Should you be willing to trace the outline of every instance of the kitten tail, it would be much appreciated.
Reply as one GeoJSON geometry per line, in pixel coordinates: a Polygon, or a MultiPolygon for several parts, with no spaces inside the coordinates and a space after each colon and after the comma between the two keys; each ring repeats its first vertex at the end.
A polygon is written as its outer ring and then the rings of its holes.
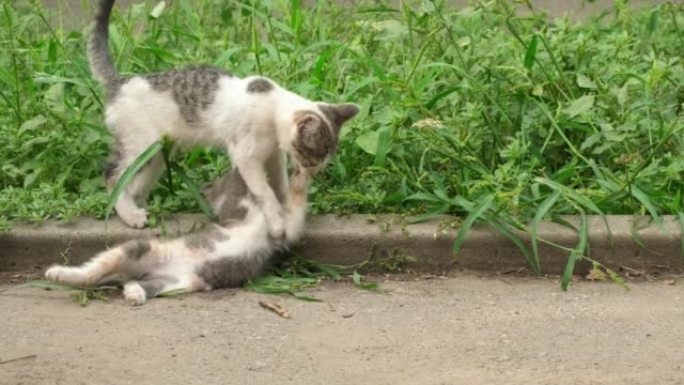
{"type": "Polygon", "coordinates": [[[92,74],[107,89],[108,93],[113,93],[113,89],[119,81],[120,76],[113,63],[108,46],[108,31],[110,14],[114,4],[115,0],[100,0],[98,2],[94,25],[88,45],[88,57],[92,74]]]}

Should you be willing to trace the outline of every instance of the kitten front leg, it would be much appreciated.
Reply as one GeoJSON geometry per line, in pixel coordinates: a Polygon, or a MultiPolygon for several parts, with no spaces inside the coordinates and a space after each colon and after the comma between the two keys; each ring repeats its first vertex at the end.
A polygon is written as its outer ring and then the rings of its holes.
{"type": "Polygon", "coordinates": [[[287,230],[286,233],[286,239],[288,243],[293,243],[300,239],[303,234],[306,216],[307,196],[307,189],[312,176],[312,170],[298,167],[293,170],[291,178],[284,210],[284,218],[287,230]]]}
{"type": "Polygon", "coordinates": [[[280,150],[276,150],[266,161],[265,167],[269,182],[277,197],[282,204],[286,201],[288,185],[288,180],[286,164],[287,160],[284,152],[280,150]]]}
{"type": "MultiPolygon", "coordinates": [[[[164,164],[162,155],[158,154],[149,161],[149,163],[142,167],[125,189],[121,193],[118,198],[115,205],[115,210],[122,221],[128,226],[134,228],[143,228],[147,221],[147,210],[138,206],[138,202],[144,203],[151,189],[161,174],[164,168],[164,164]]],[[[130,155],[125,158],[117,165],[115,174],[108,182],[110,191],[127,168],[139,154],[134,154],[135,156],[130,155]]]]}
{"type": "Polygon", "coordinates": [[[269,184],[266,173],[264,169],[264,165],[257,160],[250,158],[245,159],[236,159],[236,165],[242,176],[248,189],[262,206],[268,227],[269,235],[277,239],[283,238],[285,233],[285,228],[283,216],[283,209],[274,191],[269,184]]]}

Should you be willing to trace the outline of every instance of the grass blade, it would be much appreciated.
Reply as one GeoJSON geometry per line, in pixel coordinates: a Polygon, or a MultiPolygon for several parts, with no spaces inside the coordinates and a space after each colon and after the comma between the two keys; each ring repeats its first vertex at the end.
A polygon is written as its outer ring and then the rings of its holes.
{"type": "Polygon", "coordinates": [[[680,227],[680,256],[684,257],[684,212],[679,212],[678,215],[678,220],[680,227]]]}
{"type": "Polygon", "coordinates": [[[577,261],[581,259],[585,252],[588,246],[588,231],[586,214],[582,211],[580,215],[581,222],[578,231],[579,240],[575,249],[570,253],[566,267],[561,280],[561,288],[563,291],[567,291],[577,261]]]}
{"type": "Polygon", "coordinates": [[[463,222],[458,231],[453,247],[453,252],[456,256],[458,254],[467,234],[467,233],[476,220],[480,218],[490,207],[493,203],[494,195],[490,195],[482,200],[469,214],[463,222]]]}
{"type": "Polygon", "coordinates": [[[50,290],[65,290],[67,291],[80,290],[81,288],[76,287],[68,285],[62,284],[47,280],[33,280],[26,283],[27,286],[43,288],[50,290]]]}
{"type": "Polygon", "coordinates": [[[559,190],[556,190],[553,194],[548,197],[539,207],[536,212],[532,223],[530,236],[531,236],[532,251],[536,265],[539,266],[539,260],[538,247],[537,236],[538,226],[541,221],[547,213],[556,202],[560,198],[561,194],[559,190]]]}
{"type": "Polygon", "coordinates": [[[662,222],[662,217],[658,213],[656,207],[646,193],[634,184],[630,186],[630,190],[633,197],[639,201],[646,209],[658,225],[662,225],[663,221],[662,222]]]}
{"type": "Polygon", "coordinates": [[[362,280],[362,276],[357,272],[359,271],[354,271],[352,276],[352,280],[355,285],[356,286],[362,289],[369,290],[377,290],[379,285],[375,282],[363,282],[362,280]]]}
{"type": "Polygon", "coordinates": [[[140,169],[145,165],[156,155],[162,150],[163,146],[162,142],[158,141],[150,146],[136,158],[136,159],[125,171],[114,186],[105,210],[105,218],[108,219],[116,202],[123,191],[140,169]]]}
{"type": "Polygon", "coordinates": [[[535,260],[530,253],[530,251],[521,238],[514,233],[503,223],[502,223],[495,218],[491,218],[487,217],[487,220],[503,235],[513,242],[524,255],[528,263],[533,271],[537,274],[541,274],[541,267],[538,259],[535,260]]]}
{"type": "Polygon", "coordinates": [[[537,51],[538,43],[538,39],[537,35],[533,35],[530,43],[527,48],[524,59],[524,66],[530,71],[535,61],[537,51]]]}

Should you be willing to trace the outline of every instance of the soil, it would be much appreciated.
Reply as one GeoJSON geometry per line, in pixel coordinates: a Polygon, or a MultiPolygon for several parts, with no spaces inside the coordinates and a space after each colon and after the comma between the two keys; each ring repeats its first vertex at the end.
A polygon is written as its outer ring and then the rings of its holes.
{"type": "Polygon", "coordinates": [[[631,291],[603,282],[575,282],[569,292],[561,292],[555,279],[520,277],[485,277],[465,273],[441,279],[393,280],[382,282],[383,294],[359,289],[348,283],[327,283],[313,292],[322,302],[305,302],[289,296],[271,296],[238,289],[155,299],[140,307],[131,307],[118,296],[106,302],[95,301],[82,308],[71,301],[67,293],[14,285],[0,285],[0,385],[159,384],[423,384],[684,384],[684,281],[673,279],[630,282],[631,291]],[[281,306],[291,317],[286,319],[260,305],[260,301],[281,306]]]}

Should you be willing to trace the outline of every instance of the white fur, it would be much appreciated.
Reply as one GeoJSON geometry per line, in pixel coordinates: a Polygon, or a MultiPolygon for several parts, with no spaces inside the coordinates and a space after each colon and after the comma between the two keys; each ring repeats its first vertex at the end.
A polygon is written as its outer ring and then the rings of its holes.
{"type": "Polygon", "coordinates": [[[301,176],[294,180],[285,205],[284,219],[287,230],[287,238],[274,240],[268,236],[268,227],[264,210],[249,198],[245,198],[239,203],[247,209],[247,215],[243,220],[229,227],[218,227],[225,237],[225,241],[215,241],[213,250],[208,252],[204,249],[188,247],[184,238],[159,241],[149,240],[150,249],[142,256],[133,261],[127,258],[121,246],[100,253],[91,260],[80,266],[74,267],[54,265],[45,272],[45,278],[53,281],[78,286],[93,286],[115,277],[124,283],[123,297],[133,305],[141,305],[146,302],[147,295],[137,278],[149,274],[164,277],[172,277],[173,281],[164,286],[162,292],[179,289],[190,291],[207,290],[213,289],[197,275],[198,268],[212,260],[236,258],[264,258],[298,240],[303,232],[306,215],[306,187],[309,176],[301,176]]]}
{"type": "MultiPolygon", "coordinates": [[[[147,80],[138,76],[124,84],[106,109],[106,122],[120,141],[122,158],[116,173],[117,178],[149,146],[166,135],[181,147],[208,146],[226,149],[230,156],[232,164],[239,169],[249,189],[263,206],[269,232],[273,237],[280,237],[285,233],[280,200],[284,199],[287,180],[282,152],[289,153],[293,151],[291,144],[298,130],[293,116],[296,111],[305,110],[321,111],[315,103],[282,88],[272,81],[273,89],[267,92],[247,92],[247,86],[254,77],[242,78],[225,76],[219,79],[219,86],[213,103],[199,114],[200,122],[189,124],[184,120],[179,109],[170,92],[155,91],[147,80]]],[[[161,173],[164,163],[158,154],[147,167],[143,168],[119,198],[116,204],[117,213],[126,224],[132,227],[143,227],[147,218],[147,212],[138,206],[144,203],[150,189],[161,173]]]]}

